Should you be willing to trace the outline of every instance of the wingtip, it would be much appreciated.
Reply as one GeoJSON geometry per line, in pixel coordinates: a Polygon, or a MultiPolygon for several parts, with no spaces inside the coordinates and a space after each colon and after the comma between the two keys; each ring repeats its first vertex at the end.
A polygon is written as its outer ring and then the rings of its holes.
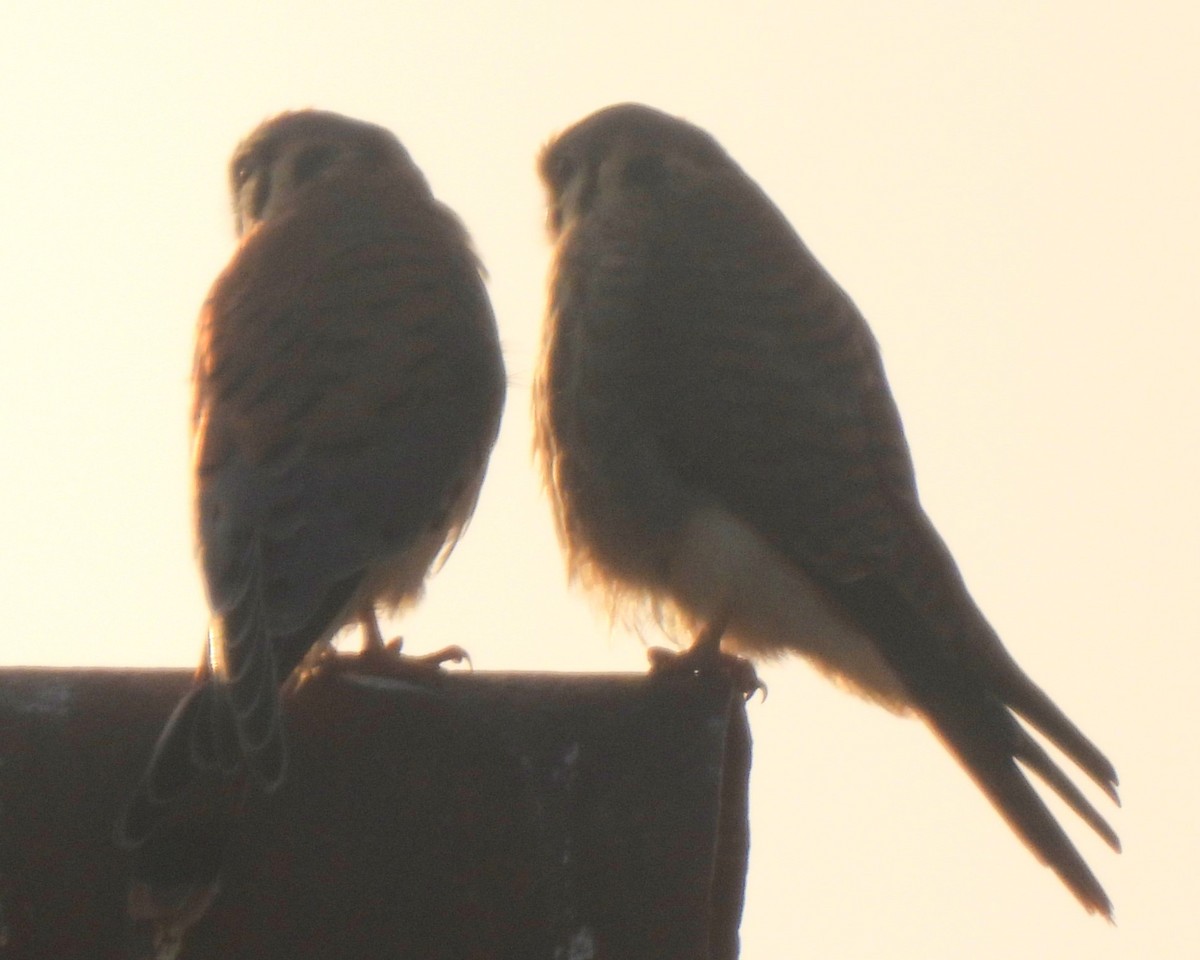
{"type": "Polygon", "coordinates": [[[1089,915],[1097,914],[1114,924],[1114,909],[1112,901],[1096,877],[1080,859],[1073,865],[1062,862],[1053,862],[1040,858],[1063,882],[1089,915]]]}
{"type": "Polygon", "coordinates": [[[1105,823],[1105,825],[1108,829],[1100,834],[1112,851],[1118,854],[1122,852],[1122,846],[1120,838],[1114,830],[1105,823]]]}

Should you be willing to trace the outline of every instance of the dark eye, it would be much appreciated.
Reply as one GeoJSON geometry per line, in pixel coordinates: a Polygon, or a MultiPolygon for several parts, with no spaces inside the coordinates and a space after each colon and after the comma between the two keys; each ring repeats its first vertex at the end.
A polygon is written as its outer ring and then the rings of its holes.
{"type": "Polygon", "coordinates": [[[251,166],[250,161],[246,158],[242,158],[235,163],[232,173],[232,177],[235,188],[240,189],[246,182],[249,178],[251,173],[251,166]]]}
{"type": "Polygon", "coordinates": [[[293,178],[298,184],[313,179],[328,167],[336,156],[336,149],[328,145],[319,145],[304,149],[296,158],[293,165],[293,178]]]}
{"type": "Polygon", "coordinates": [[[251,195],[248,199],[247,204],[249,216],[254,220],[260,219],[266,206],[270,193],[271,184],[269,172],[264,171],[255,181],[251,195]]]}

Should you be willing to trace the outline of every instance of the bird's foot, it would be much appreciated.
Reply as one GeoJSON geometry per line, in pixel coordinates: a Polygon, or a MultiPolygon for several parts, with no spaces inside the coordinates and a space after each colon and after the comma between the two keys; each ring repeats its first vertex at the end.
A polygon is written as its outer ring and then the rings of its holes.
{"type": "Polygon", "coordinates": [[[471,663],[471,658],[465,648],[455,645],[421,656],[413,656],[402,654],[403,640],[399,637],[387,642],[370,638],[358,653],[340,652],[330,643],[312,652],[294,673],[286,690],[292,694],[303,685],[315,679],[335,676],[344,671],[368,675],[419,682],[434,680],[441,674],[441,667],[447,663],[471,663]]]}
{"type": "Polygon", "coordinates": [[[471,665],[470,654],[463,648],[454,644],[422,656],[411,656],[402,653],[403,639],[398,637],[385,643],[367,643],[353,661],[353,669],[366,674],[407,680],[424,681],[435,679],[441,674],[443,665],[450,663],[471,665]]]}
{"type": "Polygon", "coordinates": [[[650,673],[652,677],[687,676],[707,676],[718,675],[726,677],[748,702],[760,690],[765,700],[768,688],[759,678],[753,665],[749,660],[724,652],[717,645],[697,642],[687,649],[681,651],[660,647],[649,647],[647,654],[650,664],[650,673]]]}

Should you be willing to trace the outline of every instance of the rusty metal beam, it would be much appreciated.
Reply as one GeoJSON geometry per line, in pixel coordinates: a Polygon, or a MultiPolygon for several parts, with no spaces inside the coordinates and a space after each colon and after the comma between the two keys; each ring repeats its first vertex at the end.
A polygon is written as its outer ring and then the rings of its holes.
{"type": "MultiPolygon", "coordinates": [[[[735,960],[748,848],[747,793],[751,746],[742,700],[725,679],[675,676],[449,673],[431,687],[342,672],[304,685],[288,704],[292,760],[288,781],[275,795],[251,800],[225,865],[222,894],[189,935],[183,958],[487,960],[735,960]]],[[[131,858],[111,844],[112,824],[165,718],[189,681],[183,671],[0,670],[0,960],[125,957],[125,901],[131,858]]]]}

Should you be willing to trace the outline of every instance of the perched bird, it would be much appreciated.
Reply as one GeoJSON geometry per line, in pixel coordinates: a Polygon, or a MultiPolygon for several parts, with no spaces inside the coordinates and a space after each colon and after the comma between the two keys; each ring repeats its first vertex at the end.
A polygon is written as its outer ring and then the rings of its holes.
{"type": "MultiPolygon", "coordinates": [[[[366,654],[397,659],[383,644],[375,611],[400,609],[420,598],[427,572],[451,550],[472,515],[499,424],[506,385],[497,332],[478,261],[462,223],[433,196],[424,177],[395,136],[381,127],[328,112],[308,110],[283,114],[262,124],[237,149],[229,166],[238,250],[211,290],[199,319],[193,421],[198,552],[211,610],[205,655],[193,689],[172,716],[118,828],[120,840],[134,847],[167,830],[178,847],[197,825],[173,822],[175,800],[200,774],[212,770],[270,792],[285,775],[286,750],[279,689],[308,654],[348,624],[362,624],[366,654]]],[[[213,860],[214,831],[201,830],[191,858],[213,860]]],[[[144,857],[147,872],[166,870],[164,856],[179,874],[177,853],[144,857]]]]}
{"type": "Polygon", "coordinates": [[[664,610],[696,635],[690,656],[700,663],[724,650],[762,659],[798,653],[836,681],[898,713],[916,713],[927,722],[1036,856],[1056,872],[1088,910],[1111,917],[1111,901],[1017,764],[1040,777],[1115,850],[1120,843],[1109,825],[1017,720],[1018,715],[1050,739],[1116,802],[1115,768],[1012,659],[971,598],[948,550],[919,504],[913,465],[875,341],[856,306],[814,258],[779,210],[709,134],[689,123],[638,104],[602,109],[559,135],[541,153],[539,167],[549,201],[548,231],[555,248],[542,358],[535,393],[536,447],[572,575],[608,597],[617,609],[664,610]]]}

